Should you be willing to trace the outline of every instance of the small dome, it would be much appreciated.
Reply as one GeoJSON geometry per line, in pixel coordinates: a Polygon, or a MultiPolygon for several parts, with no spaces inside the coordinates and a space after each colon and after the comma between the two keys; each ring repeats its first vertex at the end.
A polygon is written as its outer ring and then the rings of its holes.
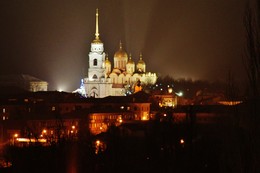
{"type": "Polygon", "coordinates": [[[123,50],[121,41],[120,44],[120,48],[119,49],[114,55],[115,58],[127,58],[128,57],[127,53],[123,50]]]}
{"type": "Polygon", "coordinates": [[[108,54],[106,54],[105,64],[111,64],[111,63],[108,58],[108,54]]]}
{"type": "Polygon", "coordinates": [[[142,59],[142,54],[140,54],[140,58],[137,64],[144,65],[145,65],[145,63],[142,59]]]}
{"type": "Polygon", "coordinates": [[[129,59],[127,63],[128,64],[135,64],[133,60],[132,59],[131,54],[129,55],[129,59]]]}

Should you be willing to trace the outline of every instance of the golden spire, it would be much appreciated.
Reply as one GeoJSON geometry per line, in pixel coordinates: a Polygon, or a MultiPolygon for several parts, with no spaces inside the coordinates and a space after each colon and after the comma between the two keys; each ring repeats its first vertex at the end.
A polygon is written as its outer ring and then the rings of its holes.
{"type": "Polygon", "coordinates": [[[96,28],[95,39],[98,40],[99,40],[99,34],[98,21],[98,7],[96,10],[96,28]]]}
{"type": "Polygon", "coordinates": [[[122,49],[122,43],[120,39],[120,49],[122,49]]]}
{"type": "Polygon", "coordinates": [[[142,60],[142,53],[140,53],[140,60],[142,60]]]}
{"type": "Polygon", "coordinates": [[[93,43],[102,43],[100,39],[99,38],[99,29],[98,16],[99,16],[98,11],[98,7],[96,10],[96,26],[95,39],[94,38],[93,43]]]}
{"type": "Polygon", "coordinates": [[[114,59],[115,57],[120,58],[124,58],[128,59],[128,55],[127,54],[124,50],[122,46],[122,44],[121,39],[119,45],[119,49],[114,55],[114,59]]]}

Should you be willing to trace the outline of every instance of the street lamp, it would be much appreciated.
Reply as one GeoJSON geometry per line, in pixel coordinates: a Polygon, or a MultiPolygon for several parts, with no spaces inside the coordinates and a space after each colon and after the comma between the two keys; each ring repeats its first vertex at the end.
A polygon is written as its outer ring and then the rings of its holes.
{"type": "Polygon", "coordinates": [[[180,97],[183,96],[183,92],[179,91],[181,92],[177,93],[175,92],[176,95],[180,97]]]}
{"type": "Polygon", "coordinates": [[[15,133],[13,136],[13,146],[15,143],[16,138],[17,140],[18,134],[19,133],[15,133]]]}
{"type": "Polygon", "coordinates": [[[43,129],[42,133],[45,134],[47,133],[47,130],[45,129],[43,129]]]}

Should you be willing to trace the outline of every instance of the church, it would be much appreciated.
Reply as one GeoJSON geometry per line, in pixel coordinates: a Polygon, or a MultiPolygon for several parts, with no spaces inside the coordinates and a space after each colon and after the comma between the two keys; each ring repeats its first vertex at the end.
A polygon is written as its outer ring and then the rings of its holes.
{"type": "Polygon", "coordinates": [[[150,84],[155,84],[157,79],[156,73],[146,72],[146,63],[144,62],[142,54],[140,54],[139,60],[136,64],[132,59],[131,54],[127,54],[122,45],[121,40],[119,46],[119,51],[115,52],[113,62],[113,66],[104,50],[104,44],[101,40],[99,36],[99,25],[98,21],[99,19],[98,8],[96,11],[96,21],[95,38],[91,44],[91,49],[89,53],[89,61],[88,76],[83,79],[82,82],[81,88],[83,92],[86,97],[94,97],[101,98],[109,96],[122,96],[127,95],[132,93],[137,84],[141,85],[150,84]]]}

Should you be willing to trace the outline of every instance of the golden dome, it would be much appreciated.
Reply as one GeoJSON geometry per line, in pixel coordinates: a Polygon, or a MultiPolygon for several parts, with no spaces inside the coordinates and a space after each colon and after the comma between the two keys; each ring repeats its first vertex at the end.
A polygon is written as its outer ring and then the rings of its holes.
{"type": "Polygon", "coordinates": [[[144,65],[145,65],[145,63],[142,59],[142,54],[140,54],[140,58],[137,64],[144,65]]]}
{"type": "Polygon", "coordinates": [[[111,64],[111,63],[108,58],[108,54],[106,54],[105,64],[111,64]]]}
{"type": "Polygon", "coordinates": [[[112,71],[112,73],[121,74],[121,73],[120,69],[114,68],[112,71]]]}
{"type": "Polygon", "coordinates": [[[97,44],[102,43],[102,41],[98,38],[95,39],[91,42],[97,44]]]}
{"type": "Polygon", "coordinates": [[[120,48],[119,49],[114,55],[115,58],[127,58],[128,57],[127,53],[123,50],[121,40],[120,42],[120,48]]]}
{"type": "Polygon", "coordinates": [[[132,59],[131,54],[129,55],[129,59],[127,63],[128,64],[135,64],[133,60],[132,59]]]}

